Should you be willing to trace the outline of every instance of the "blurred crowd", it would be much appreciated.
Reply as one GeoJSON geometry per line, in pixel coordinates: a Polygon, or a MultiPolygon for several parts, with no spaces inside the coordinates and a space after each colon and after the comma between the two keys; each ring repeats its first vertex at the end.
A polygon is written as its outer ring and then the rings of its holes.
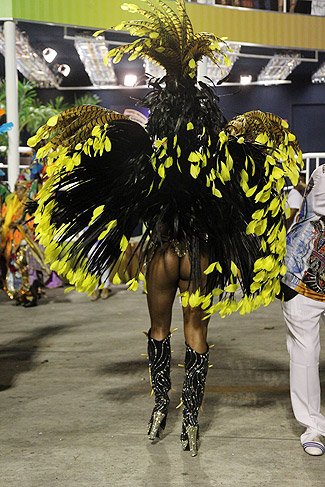
{"type": "Polygon", "coordinates": [[[238,7],[259,9],[272,10],[283,12],[284,10],[287,12],[309,14],[321,16],[325,15],[325,0],[188,0],[194,3],[199,3],[211,5],[221,5],[238,7]]]}
{"type": "Polygon", "coordinates": [[[29,213],[27,202],[33,200],[39,190],[44,167],[42,162],[33,159],[32,164],[21,172],[16,182],[13,193],[3,180],[5,173],[0,174],[0,261],[0,285],[2,289],[15,304],[27,307],[33,307],[37,305],[38,299],[42,296],[42,286],[54,287],[63,285],[61,280],[51,272],[49,266],[45,262],[43,248],[35,241],[34,233],[33,215],[29,213]]]}

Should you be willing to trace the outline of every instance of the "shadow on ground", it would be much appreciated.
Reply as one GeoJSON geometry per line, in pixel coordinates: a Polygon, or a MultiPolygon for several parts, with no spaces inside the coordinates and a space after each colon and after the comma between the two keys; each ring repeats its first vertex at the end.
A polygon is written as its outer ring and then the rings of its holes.
{"type": "Polygon", "coordinates": [[[0,347],[0,391],[5,390],[13,386],[18,375],[33,369],[35,365],[34,358],[40,346],[43,339],[48,337],[67,332],[72,326],[60,325],[55,326],[51,326],[34,329],[30,334],[21,338],[11,341],[7,344],[0,347]]]}

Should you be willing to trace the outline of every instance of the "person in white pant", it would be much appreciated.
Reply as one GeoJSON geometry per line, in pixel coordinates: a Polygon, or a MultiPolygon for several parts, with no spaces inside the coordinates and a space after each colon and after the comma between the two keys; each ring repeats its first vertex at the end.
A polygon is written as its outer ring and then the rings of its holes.
{"type": "Polygon", "coordinates": [[[306,453],[313,455],[322,455],[325,451],[324,441],[325,431],[325,418],[321,411],[321,397],[319,372],[320,339],[319,332],[320,320],[325,314],[325,164],[316,169],[310,178],[296,222],[292,226],[287,235],[287,251],[286,262],[287,272],[282,281],[284,298],[282,305],[284,317],[287,327],[287,346],[290,357],[290,390],[293,412],[298,422],[306,428],[305,432],[301,435],[301,443],[306,453]]]}

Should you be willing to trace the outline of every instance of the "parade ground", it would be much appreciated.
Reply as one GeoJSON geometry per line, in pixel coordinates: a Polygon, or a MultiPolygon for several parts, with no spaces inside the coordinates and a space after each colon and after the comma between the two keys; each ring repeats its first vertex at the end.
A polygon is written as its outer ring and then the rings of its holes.
{"type": "MultiPolygon", "coordinates": [[[[145,433],[153,405],[148,376],[146,352],[146,336],[141,332],[149,330],[149,318],[146,306],[146,297],[141,290],[128,292],[122,286],[115,288],[110,299],[92,302],[88,296],[73,291],[67,295],[62,288],[47,291],[37,307],[27,309],[13,304],[1,290],[0,297],[0,374],[0,487],[186,487],[191,486],[214,487],[286,487],[325,486],[325,456],[312,457],[305,454],[298,439],[303,430],[293,417],[289,398],[289,362],[285,340],[285,328],[279,301],[248,315],[234,314],[222,320],[217,314],[211,318],[209,330],[210,360],[203,410],[199,414],[201,442],[198,456],[193,458],[181,449],[179,438],[181,427],[181,408],[176,408],[180,401],[184,370],[183,365],[185,349],[182,327],[182,313],[178,298],[175,302],[172,328],[179,328],[172,336],[172,375],[173,389],[165,434],[159,442],[150,442],[145,433]]],[[[325,380],[325,354],[321,358],[321,374],[323,389],[325,380]]]]}

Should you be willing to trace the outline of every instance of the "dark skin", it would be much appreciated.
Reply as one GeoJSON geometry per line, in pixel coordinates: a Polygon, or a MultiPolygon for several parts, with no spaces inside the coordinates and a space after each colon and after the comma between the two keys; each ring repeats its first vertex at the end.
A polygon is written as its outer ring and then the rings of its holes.
{"type": "MultiPolygon", "coordinates": [[[[158,248],[149,264],[146,278],[147,288],[147,298],[149,311],[151,322],[151,337],[157,340],[162,340],[167,336],[170,330],[172,317],[172,308],[178,288],[181,292],[189,291],[190,294],[195,291],[191,283],[190,278],[191,265],[188,254],[183,257],[178,257],[173,248],[167,244],[164,248],[158,248]]],[[[208,319],[203,320],[205,314],[201,307],[193,307],[188,306],[183,309],[184,334],[186,343],[194,350],[199,353],[204,353],[208,350],[206,341],[207,335],[208,319]]],[[[202,271],[208,267],[208,259],[202,255],[201,262],[202,273],[201,284],[201,290],[204,286],[206,281],[206,277],[202,271]]]]}

